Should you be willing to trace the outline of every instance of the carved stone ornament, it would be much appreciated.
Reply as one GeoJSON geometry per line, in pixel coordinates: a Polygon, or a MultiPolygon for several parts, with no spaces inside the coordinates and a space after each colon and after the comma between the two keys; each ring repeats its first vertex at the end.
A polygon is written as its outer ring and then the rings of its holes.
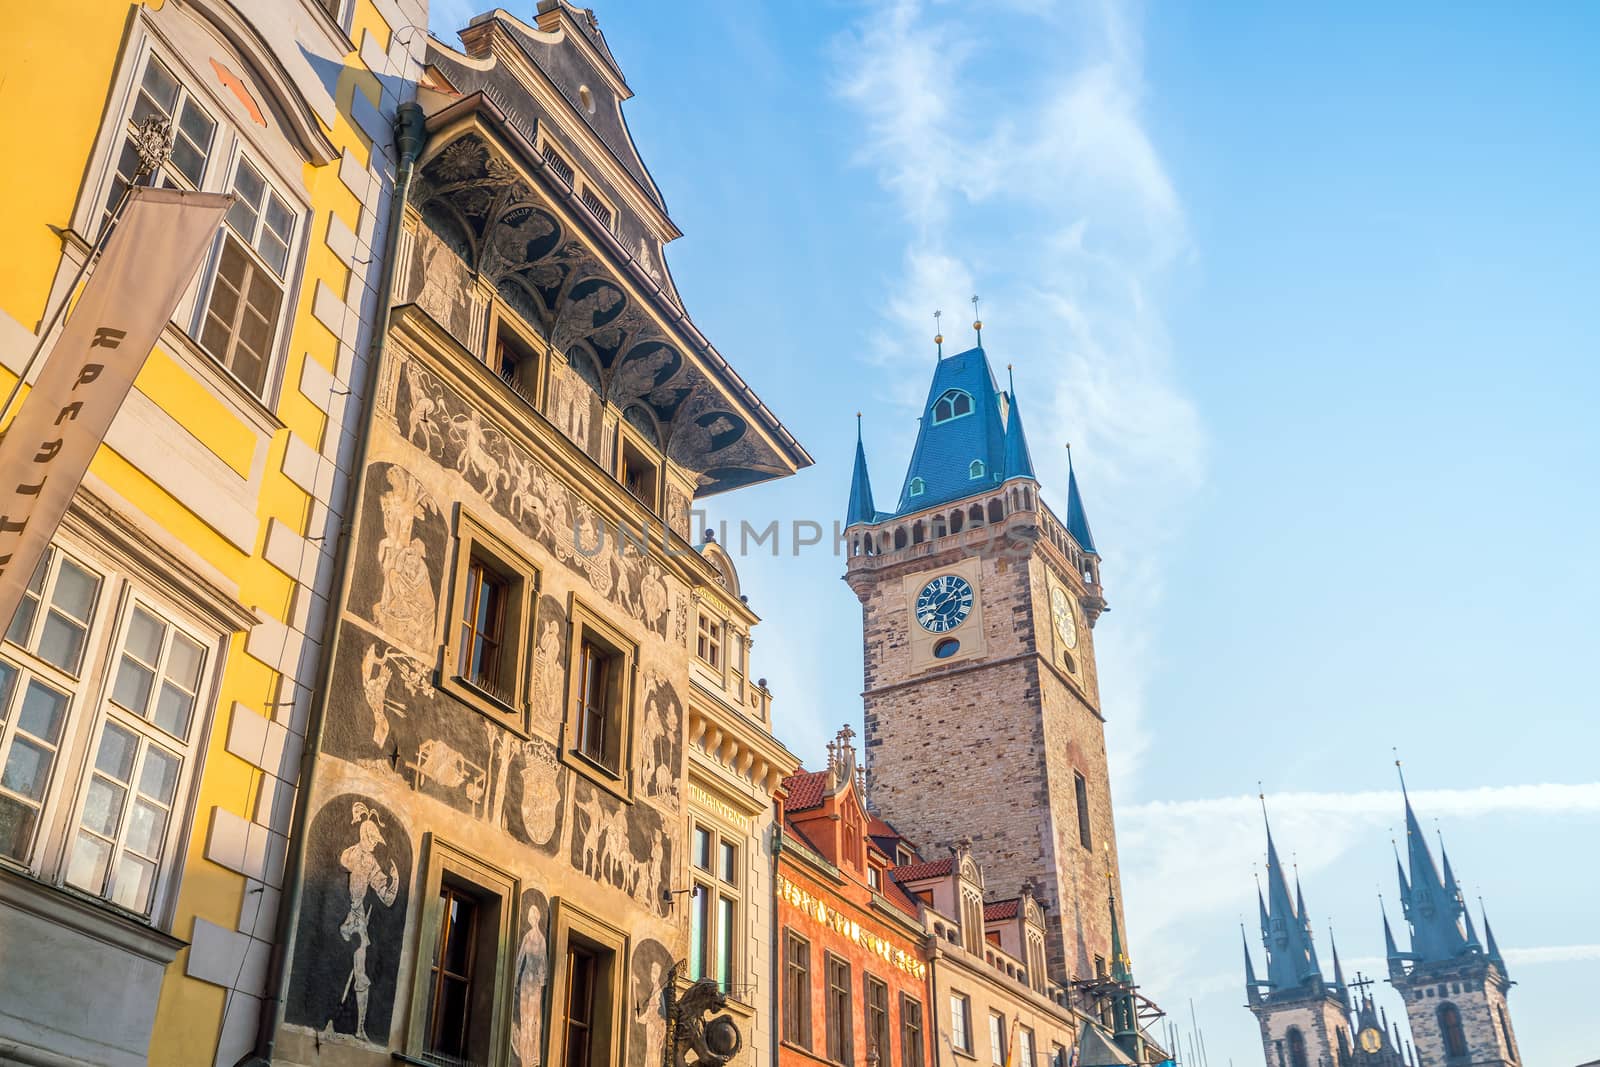
{"type": "Polygon", "coordinates": [[[680,996],[675,996],[673,983],[668,985],[668,1013],[673,1029],[670,1067],[722,1067],[735,1057],[742,1046],[742,1036],[732,1017],[725,1013],[711,1018],[711,1013],[726,1008],[727,1001],[714,978],[701,978],[680,996]]]}

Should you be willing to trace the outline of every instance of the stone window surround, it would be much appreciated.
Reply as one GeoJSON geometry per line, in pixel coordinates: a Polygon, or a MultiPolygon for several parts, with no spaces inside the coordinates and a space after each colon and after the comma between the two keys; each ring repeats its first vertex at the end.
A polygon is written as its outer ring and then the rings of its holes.
{"type": "Polygon", "coordinates": [[[569,598],[568,664],[560,752],[562,762],[584,776],[595,785],[627,803],[633,802],[632,754],[636,716],[638,645],[607,620],[605,615],[592,608],[573,591],[569,598]],[[617,767],[614,771],[580,753],[578,749],[581,673],[579,651],[586,639],[591,639],[618,657],[616,684],[611,700],[618,733],[617,767]]]}
{"type": "MultiPolygon", "coordinates": [[[[236,123],[216,90],[215,81],[195,69],[178,49],[170,44],[148,11],[140,9],[133,19],[108,98],[111,102],[96,138],[84,186],[73,214],[73,229],[91,245],[98,233],[100,213],[115,176],[115,166],[147,62],[156,57],[179,81],[183,91],[199,101],[216,126],[200,190],[228,193],[241,156],[249,158],[264,180],[291,206],[295,227],[282,280],[283,292],[263,386],[259,394],[245,385],[208,353],[203,354],[229,388],[248,404],[274,410],[284,382],[284,368],[304,276],[312,216],[298,175],[285,173],[279,161],[252,132],[236,123]]],[[[189,337],[198,340],[228,228],[219,225],[219,232],[171,319],[189,337]]],[[[64,256],[51,301],[67,298],[64,287],[77,267],[64,256]]],[[[272,86],[260,85],[260,90],[270,93],[272,86]]]]}
{"type": "MultiPolygon", "coordinates": [[[[101,613],[105,604],[114,605],[118,624],[130,608],[133,590],[166,621],[198,638],[209,655],[192,721],[183,775],[178,785],[168,827],[169,839],[148,917],[136,915],[64,884],[65,859],[60,848],[52,848],[48,877],[43,867],[0,863],[48,889],[58,900],[64,897],[128,922],[170,931],[183,872],[182,857],[197,814],[194,803],[210,743],[218,681],[225,673],[230,634],[247,630],[257,621],[254,613],[135,527],[98,497],[81,487],[52,543],[91,564],[102,576],[103,585],[85,652],[85,675],[96,661],[104,667],[116,651],[101,613]]],[[[93,693],[81,692],[70,708],[56,762],[61,766],[78,766],[78,758],[97,737],[105,714],[99,703],[109,699],[110,673],[106,668],[93,693]],[[94,711],[83,711],[92,695],[94,711]]],[[[69,803],[60,779],[52,783],[40,834],[53,843],[72,835],[89,772],[85,770],[76,776],[69,803]]]]}
{"type": "Polygon", "coordinates": [[[413,955],[410,1012],[404,1039],[408,1055],[421,1057],[425,1052],[431,965],[441,917],[440,890],[446,880],[479,897],[482,903],[497,901],[496,914],[495,955],[491,961],[478,954],[475,967],[492,966],[491,1018],[489,1024],[490,1062],[502,1062],[508,1053],[511,1019],[512,953],[519,927],[520,885],[515,877],[451,845],[430,831],[423,836],[423,859],[417,884],[422,896],[417,917],[416,949],[413,955]]]}
{"type": "Polygon", "coordinates": [[[525,738],[531,737],[529,719],[530,659],[542,573],[538,567],[503,541],[461,504],[457,505],[455,519],[455,558],[452,565],[448,610],[441,613],[444,617],[438,664],[440,688],[470,707],[525,738]],[[508,581],[508,602],[504,610],[504,635],[502,642],[503,695],[491,693],[459,674],[460,629],[469,566],[475,556],[508,581]]]}
{"type": "Polygon", "coordinates": [[[596,982],[596,1023],[592,1045],[606,1050],[597,1067],[620,1067],[626,1029],[627,975],[630,939],[624,931],[574,905],[568,898],[556,897],[551,903],[549,937],[549,1022],[546,1028],[546,1064],[562,1064],[565,1059],[565,1019],[561,1006],[566,1003],[568,979],[566,959],[573,938],[610,956],[604,984],[596,982]]]}

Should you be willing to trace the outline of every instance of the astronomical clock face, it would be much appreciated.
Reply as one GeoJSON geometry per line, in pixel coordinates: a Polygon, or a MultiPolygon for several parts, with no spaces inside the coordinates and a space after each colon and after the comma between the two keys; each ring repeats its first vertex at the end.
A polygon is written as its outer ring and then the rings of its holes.
{"type": "Polygon", "coordinates": [[[971,612],[974,596],[972,586],[966,579],[956,575],[943,575],[930,580],[919,593],[915,606],[915,614],[918,624],[926,631],[936,634],[947,633],[962,624],[971,612]]]}
{"type": "Polygon", "coordinates": [[[1076,647],[1077,640],[1076,623],[1069,595],[1061,587],[1056,587],[1051,590],[1051,612],[1056,632],[1067,648],[1072,649],[1076,647]]]}
{"type": "Polygon", "coordinates": [[[1358,1036],[1359,1042],[1363,1050],[1369,1053],[1376,1053],[1382,1050],[1383,1042],[1383,1036],[1379,1030],[1369,1027],[1362,1030],[1358,1036]]]}

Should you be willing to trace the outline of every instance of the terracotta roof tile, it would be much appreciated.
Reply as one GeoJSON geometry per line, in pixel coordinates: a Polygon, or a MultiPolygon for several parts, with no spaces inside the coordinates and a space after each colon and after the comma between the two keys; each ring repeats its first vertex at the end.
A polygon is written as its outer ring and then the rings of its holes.
{"type": "Polygon", "coordinates": [[[784,779],[783,784],[789,795],[785,805],[787,811],[794,812],[812,809],[820,806],[826,793],[827,771],[817,771],[809,772],[801,771],[784,779]]]}
{"type": "Polygon", "coordinates": [[[902,883],[951,874],[953,867],[953,857],[946,857],[941,859],[892,868],[890,872],[895,880],[902,883]]]}
{"type": "Polygon", "coordinates": [[[1012,898],[1012,899],[986,903],[984,909],[984,921],[996,921],[1016,918],[1020,909],[1020,898],[1012,898]]]}

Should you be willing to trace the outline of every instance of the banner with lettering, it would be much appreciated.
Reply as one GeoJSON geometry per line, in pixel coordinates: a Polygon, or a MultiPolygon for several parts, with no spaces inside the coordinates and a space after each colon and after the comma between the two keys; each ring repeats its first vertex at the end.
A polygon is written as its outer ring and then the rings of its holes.
{"type": "Polygon", "coordinates": [[[185,291],[233,198],[225,195],[140,187],[133,190],[121,217],[54,346],[0,444],[0,623],[9,624],[25,589],[134,380],[185,291]]]}

